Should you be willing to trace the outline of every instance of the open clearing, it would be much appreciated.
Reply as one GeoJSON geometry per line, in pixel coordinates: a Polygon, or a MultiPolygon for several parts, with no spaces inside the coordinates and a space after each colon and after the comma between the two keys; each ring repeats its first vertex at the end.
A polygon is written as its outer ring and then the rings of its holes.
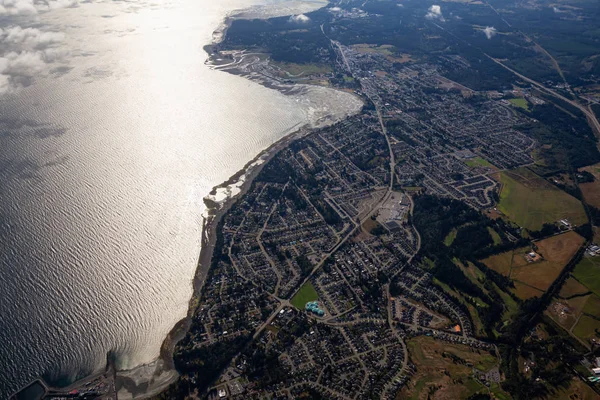
{"type": "Polygon", "coordinates": [[[591,291],[600,297],[600,257],[585,257],[575,268],[572,274],[579,282],[587,287],[591,291]]]}
{"type": "Polygon", "coordinates": [[[500,179],[502,184],[498,209],[519,225],[530,230],[536,231],[541,229],[544,223],[553,223],[564,218],[568,219],[572,224],[577,225],[586,223],[587,219],[583,206],[579,200],[554,186],[526,168],[522,168],[514,171],[501,173],[500,179]]]}
{"type": "Polygon", "coordinates": [[[581,379],[574,378],[571,384],[568,388],[564,389],[560,389],[553,395],[553,399],[558,400],[594,400],[598,398],[598,394],[585,383],[580,380],[581,379]]]}
{"type": "Polygon", "coordinates": [[[591,317],[584,314],[580,318],[577,324],[573,329],[573,333],[582,340],[587,341],[592,338],[599,338],[595,331],[600,329],[600,320],[591,317]]]}
{"type": "Polygon", "coordinates": [[[292,305],[301,310],[304,310],[307,302],[318,300],[318,295],[314,287],[310,281],[308,281],[303,285],[295,296],[290,301],[292,305]]]}
{"type": "Polygon", "coordinates": [[[522,248],[492,256],[481,261],[491,269],[509,277],[515,282],[515,294],[523,299],[539,296],[545,292],[560,274],[563,269],[585,241],[583,237],[571,231],[536,242],[537,252],[542,256],[542,261],[528,262],[526,258],[529,248],[522,248]]]}
{"type": "Polygon", "coordinates": [[[597,164],[580,169],[580,171],[586,171],[590,173],[594,176],[595,180],[594,182],[583,183],[579,184],[582,193],[585,200],[588,204],[597,208],[600,208],[600,164],[597,164]]]}
{"type": "Polygon", "coordinates": [[[491,163],[484,159],[480,157],[475,157],[464,161],[464,163],[468,166],[472,168],[483,167],[488,167],[497,170],[491,163]]]}
{"type": "MultiPolygon", "coordinates": [[[[560,294],[561,299],[555,300],[545,312],[548,315],[561,326],[572,333],[584,342],[586,342],[593,337],[600,337],[595,330],[600,328],[600,296],[590,293],[590,289],[572,276],[565,282],[562,288],[560,294]]],[[[589,265],[593,268],[598,268],[591,264],[589,265]]]]}
{"type": "Polygon", "coordinates": [[[371,44],[357,44],[350,46],[354,49],[360,53],[367,54],[372,54],[376,53],[385,56],[389,61],[399,63],[406,63],[414,60],[409,54],[401,53],[396,53],[396,48],[393,46],[384,44],[379,46],[371,44]]]}
{"type": "Polygon", "coordinates": [[[301,64],[281,62],[277,62],[271,61],[272,64],[277,67],[289,77],[294,77],[307,76],[317,74],[325,74],[331,72],[331,68],[327,65],[323,64],[313,64],[309,63],[305,64],[301,64]]]}
{"type": "Polygon", "coordinates": [[[596,295],[591,295],[585,305],[583,309],[583,313],[596,318],[600,319],[600,297],[596,295]]]}
{"type": "Polygon", "coordinates": [[[590,296],[591,295],[581,296],[566,300],[559,300],[552,303],[545,312],[549,316],[562,327],[568,331],[574,326],[582,312],[590,296]]]}
{"type": "Polygon", "coordinates": [[[517,107],[521,108],[527,111],[529,111],[529,105],[528,101],[524,98],[513,98],[508,101],[517,107]]]}
{"type": "Polygon", "coordinates": [[[570,260],[585,241],[585,239],[573,231],[558,235],[536,242],[538,249],[538,253],[543,257],[543,261],[528,263],[525,266],[513,267],[511,271],[510,278],[543,291],[547,290],[560,274],[563,269],[570,260]]]}
{"type": "MultiPolygon", "coordinates": [[[[437,341],[429,337],[421,336],[406,341],[412,362],[416,365],[417,372],[399,394],[399,398],[406,399],[465,399],[477,393],[488,393],[488,389],[473,378],[473,369],[465,364],[470,362],[477,371],[486,372],[498,366],[497,358],[484,351],[479,352],[472,350],[467,346],[455,345],[437,341]]],[[[505,394],[498,388],[501,395],[505,394]]]]}
{"type": "Polygon", "coordinates": [[[493,228],[489,227],[487,229],[491,236],[495,245],[497,245],[502,244],[502,240],[500,236],[493,228]]]}
{"type": "Polygon", "coordinates": [[[573,296],[585,294],[591,292],[588,288],[571,276],[565,283],[562,287],[559,296],[562,298],[567,299],[573,296]]]}
{"type": "Polygon", "coordinates": [[[531,249],[525,247],[491,256],[481,261],[489,268],[505,276],[509,276],[512,268],[526,265],[527,263],[525,256],[531,249]]]}
{"type": "Polygon", "coordinates": [[[519,298],[524,300],[535,297],[541,297],[544,292],[538,289],[521,283],[517,281],[514,282],[515,286],[514,292],[519,298]]]}
{"type": "Polygon", "coordinates": [[[455,228],[453,229],[452,229],[444,239],[444,244],[449,247],[450,246],[452,245],[457,235],[457,229],[455,228]]]}

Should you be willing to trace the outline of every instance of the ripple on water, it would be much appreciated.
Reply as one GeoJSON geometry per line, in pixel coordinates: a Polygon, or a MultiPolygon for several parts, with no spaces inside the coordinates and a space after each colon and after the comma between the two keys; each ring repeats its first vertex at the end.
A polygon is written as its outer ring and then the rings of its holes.
{"type": "Polygon", "coordinates": [[[251,4],[251,0],[186,0],[149,7],[141,3],[82,3],[79,7],[51,11],[28,23],[65,33],[65,47],[72,53],[66,72],[37,79],[35,84],[0,101],[0,225],[0,399],[40,374],[62,383],[104,368],[106,351],[115,350],[124,369],[153,361],[164,338],[177,321],[185,316],[200,247],[202,199],[216,185],[230,177],[257,154],[283,136],[293,126],[318,122],[328,112],[340,116],[356,105],[349,97],[337,99],[322,89],[310,89],[299,97],[280,94],[239,77],[208,68],[202,48],[228,10],[251,4]],[[90,67],[104,72],[90,75],[90,67]]]}

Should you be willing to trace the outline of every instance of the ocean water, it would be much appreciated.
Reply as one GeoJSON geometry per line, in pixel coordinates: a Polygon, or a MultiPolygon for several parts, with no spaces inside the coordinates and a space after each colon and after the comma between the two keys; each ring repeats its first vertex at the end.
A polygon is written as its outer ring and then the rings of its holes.
{"type": "MultiPolygon", "coordinates": [[[[265,148],[295,127],[314,120],[315,111],[343,114],[361,104],[349,94],[328,95],[322,90],[289,97],[243,78],[212,69],[205,64],[207,56],[203,50],[228,11],[253,5],[255,0],[172,0],[160,1],[55,2],[36,12],[10,12],[0,17],[0,50],[8,65],[0,68],[0,235],[0,399],[39,375],[62,383],[104,368],[106,351],[116,351],[120,368],[131,368],[154,360],[167,333],[186,313],[199,251],[204,197],[213,186],[224,181],[265,148]]],[[[284,4],[287,13],[298,5],[284,4]]],[[[317,6],[302,4],[303,10],[317,6]]]]}

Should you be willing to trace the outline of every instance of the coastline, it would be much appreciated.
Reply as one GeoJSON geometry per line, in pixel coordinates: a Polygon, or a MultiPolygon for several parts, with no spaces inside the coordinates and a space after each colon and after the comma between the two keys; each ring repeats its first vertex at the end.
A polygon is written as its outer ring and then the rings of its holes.
{"type": "MultiPolygon", "coordinates": [[[[218,234],[218,226],[224,216],[251,187],[256,177],[267,162],[293,142],[311,133],[315,129],[338,122],[358,112],[360,108],[355,112],[348,112],[342,117],[332,113],[302,125],[293,126],[284,132],[282,137],[263,150],[225,181],[213,187],[203,201],[206,207],[203,219],[201,234],[201,248],[192,283],[192,295],[189,300],[186,316],[175,324],[163,341],[158,358],[151,363],[138,366],[129,370],[120,370],[116,372],[116,383],[119,398],[143,399],[157,396],[178,379],[179,375],[176,371],[173,356],[177,343],[184,338],[191,326],[191,320],[199,302],[206,277],[210,269],[218,234]],[[224,199],[219,201],[212,198],[221,190],[230,190],[236,188],[236,193],[228,193],[224,199]],[[139,386],[135,375],[143,375],[145,379],[140,379],[139,386]]],[[[219,63],[215,58],[219,53],[214,51],[224,38],[230,25],[234,20],[242,18],[247,10],[234,10],[226,14],[222,22],[213,34],[213,41],[202,48],[207,54],[206,64],[210,64],[212,68],[218,67],[219,63]]],[[[287,94],[286,92],[304,85],[293,84],[288,86],[273,84],[265,80],[258,81],[244,74],[239,74],[229,70],[224,72],[244,77],[267,88],[287,94]]],[[[355,96],[362,103],[361,97],[355,96]]],[[[328,90],[339,90],[333,88],[328,90]]],[[[324,2],[323,6],[329,2],[324,2]]]]}
{"type": "Polygon", "coordinates": [[[217,190],[226,188],[239,182],[240,177],[245,177],[239,188],[239,192],[219,202],[212,200],[207,196],[203,199],[206,206],[206,214],[203,218],[201,248],[198,262],[193,280],[193,293],[188,303],[188,309],[186,317],[177,322],[167,335],[161,347],[158,359],[151,363],[136,367],[131,370],[117,371],[117,388],[125,388],[132,397],[123,397],[124,393],[119,393],[119,398],[127,398],[140,399],[153,397],[159,394],[176,381],[179,376],[176,372],[173,357],[175,346],[187,333],[191,325],[191,321],[202,292],[206,277],[210,268],[217,237],[217,229],[220,222],[225,215],[248,190],[266,163],[282,150],[294,141],[312,133],[312,129],[306,124],[284,136],[262,151],[241,169],[224,182],[214,187],[210,193],[215,194],[217,190]],[[145,389],[137,391],[133,386],[137,386],[133,379],[127,375],[145,367],[155,369],[149,384],[145,389]],[[169,375],[166,379],[157,379],[165,374],[169,375]]]}

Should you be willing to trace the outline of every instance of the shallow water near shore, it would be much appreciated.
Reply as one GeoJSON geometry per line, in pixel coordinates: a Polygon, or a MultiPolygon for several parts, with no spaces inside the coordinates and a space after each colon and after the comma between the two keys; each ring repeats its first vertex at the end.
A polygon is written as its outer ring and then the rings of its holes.
{"type": "MultiPolygon", "coordinates": [[[[313,122],[322,101],[310,91],[288,96],[238,76],[215,70],[205,63],[207,56],[203,49],[228,12],[253,5],[251,0],[183,1],[81,3],[77,7],[53,10],[33,18],[20,18],[18,24],[65,34],[60,48],[66,55],[46,77],[36,78],[29,86],[0,98],[0,334],[0,399],[34,378],[43,376],[52,383],[63,384],[104,368],[107,351],[115,351],[119,368],[128,369],[154,361],[166,335],[186,314],[200,247],[204,196],[266,148],[298,126],[313,122]]],[[[342,117],[344,108],[357,106],[348,97],[335,111],[342,117]]],[[[287,14],[294,9],[288,3],[283,8],[287,14]]],[[[316,2],[299,10],[319,7],[316,2]]]]}

